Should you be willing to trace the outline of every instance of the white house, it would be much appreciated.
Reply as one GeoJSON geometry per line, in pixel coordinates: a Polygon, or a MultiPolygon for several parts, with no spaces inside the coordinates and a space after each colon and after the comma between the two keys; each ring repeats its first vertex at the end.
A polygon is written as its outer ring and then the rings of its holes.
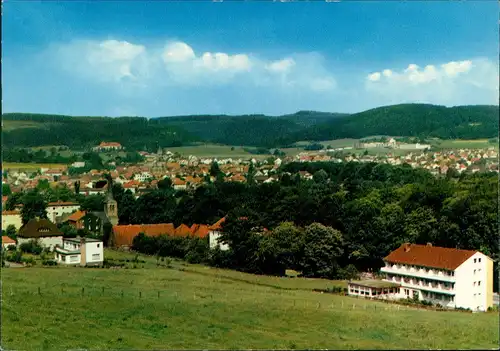
{"type": "Polygon", "coordinates": [[[48,219],[55,223],[59,221],[63,217],[72,213],[80,209],[80,205],[78,203],[70,202],[65,202],[60,201],[56,202],[52,202],[48,203],[46,210],[48,219]]]}
{"type": "Polygon", "coordinates": [[[18,231],[21,228],[22,224],[22,218],[20,214],[20,211],[15,210],[13,211],[2,211],[2,230],[6,230],[9,225],[13,225],[18,231]]]}
{"type": "Polygon", "coordinates": [[[214,249],[218,246],[220,250],[224,251],[229,250],[229,245],[226,244],[219,241],[219,239],[221,235],[222,223],[227,219],[224,217],[217,222],[211,226],[209,228],[209,247],[210,249],[214,249]]]}
{"type": "Polygon", "coordinates": [[[56,225],[47,219],[42,219],[36,218],[31,220],[20,228],[17,237],[17,241],[18,245],[28,242],[32,240],[37,240],[41,246],[49,248],[52,251],[56,245],[62,245],[63,239],[63,233],[58,229],[56,225]]]}
{"type": "Polygon", "coordinates": [[[399,284],[401,287],[395,297],[400,298],[416,298],[420,300],[424,300],[450,308],[466,308],[476,311],[484,311],[493,305],[493,260],[479,251],[453,249],[453,248],[434,247],[430,245],[419,245],[406,243],[384,258],[385,266],[380,271],[385,274],[385,281],[399,284]]]}
{"type": "Polygon", "coordinates": [[[134,180],[142,182],[144,182],[149,179],[154,177],[152,175],[152,174],[148,172],[142,172],[134,175],[134,180]]]}
{"type": "Polygon", "coordinates": [[[100,240],[88,238],[64,238],[61,246],[55,246],[55,260],[60,264],[89,266],[98,265],[102,265],[104,259],[103,242],[100,240]]]}

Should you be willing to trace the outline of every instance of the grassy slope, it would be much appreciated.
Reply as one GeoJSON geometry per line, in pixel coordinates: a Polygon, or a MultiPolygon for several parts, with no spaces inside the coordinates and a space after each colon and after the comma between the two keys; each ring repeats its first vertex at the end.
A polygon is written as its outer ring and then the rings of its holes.
{"type": "MultiPolygon", "coordinates": [[[[3,296],[2,313],[2,329],[3,347],[30,350],[79,348],[98,349],[183,349],[206,348],[212,349],[315,348],[363,349],[493,348],[498,344],[498,314],[470,314],[455,312],[438,312],[408,309],[397,310],[397,306],[347,297],[314,293],[306,289],[328,286],[338,283],[320,280],[262,277],[175,262],[173,266],[187,271],[155,267],[154,259],[148,259],[145,268],[114,270],[106,269],[52,268],[2,269],[3,296]],[[291,288],[296,290],[283,290],[275,287],[291,288]],[[40,286],[42,295],[36,294],[40,286]]],[[[107,256],[130,258],[130,254],[108,253],[107,256]]]]}

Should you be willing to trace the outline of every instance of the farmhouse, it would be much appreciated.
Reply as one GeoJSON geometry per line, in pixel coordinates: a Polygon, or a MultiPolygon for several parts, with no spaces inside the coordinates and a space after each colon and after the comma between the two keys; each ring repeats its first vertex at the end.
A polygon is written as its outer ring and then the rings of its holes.
{"type": "Polygon", "coordinates": [[[406,243],[384,258],[385,266],[380,271],[386,275],[384,280],[402,286],[394,297],[401,298],[413,298],[424,300],[450,308],[467,308],[477,311],[484,311],[493,305],[493,260],[479,251],[466,250],[438,247],[434,247],[430,244],[420,245],[406,243]]]}
{"type": "Polygon", "coordinates": [[[20,212],[21,211],[15,210],[13,211],[2,211],[2,230],[6,230],[9,225],[13,225],[16,229],[17,231],[22,225],[22,218],[20,212]]]}
{"type": "Polygon", "coordinates": [[[20,228],[19,232],[17,236],[19,245],[23,243],[28,242],[32,240],[38,240],[41,246],[49,248],[51,251],[57,245],[62,245],[63,241],[63,233],[58,229],[56,225],[47,219],[42,219],[36,218],[31,220],[20,228]]]}
{"type": "Polygon", "coordinates": [[[47,208],[47,215],[50,220],[55,223],[61,222],[65,216],[67,216],[76,211],[79,210],[80,206],[79,203],[58,201],[59,202],[52,202],[48,203],[47,208]]]}
{"type": "Polygon", "coordinates": [[[101,142],[99,145],[93,148],[94,151],[102,151],[119,150],[123,149],[122,145],[120,143],[116,142],[101,142]]]}
{"type": "Polygon", "coordinates": [[[55,260],[60,264],[88,266],[98,265],[102,265],[104,260],[103,241],[89,238],[64,238],[61,246],[57,245],[55,247],[55,260]]]}
{"type": "Polygon", "coordinates": [[[72,226],[77,229],[83,229],[84,227],[84,218],[87,212],[78,210],[70,215],[66,220],[69,225],[72,226]]]}

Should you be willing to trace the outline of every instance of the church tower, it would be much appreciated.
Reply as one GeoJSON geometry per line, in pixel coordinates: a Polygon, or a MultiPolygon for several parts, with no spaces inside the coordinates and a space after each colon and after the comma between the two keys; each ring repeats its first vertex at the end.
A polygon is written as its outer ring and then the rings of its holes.
{"type": "Polygon", "coordinates": [[[114,225],[118,225],[118,210],[117,203],[113,196],[112,191],[112,182],[108,182],[108,187],[107,194],[105,202],[105,206],[104,211],[111,225],[116,226],[114,225]]]}

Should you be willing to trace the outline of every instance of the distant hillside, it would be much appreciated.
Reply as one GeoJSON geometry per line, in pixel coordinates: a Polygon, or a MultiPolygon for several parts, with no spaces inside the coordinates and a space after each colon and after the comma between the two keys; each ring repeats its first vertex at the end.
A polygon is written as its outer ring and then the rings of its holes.
{"type": "Polygon", "coordinates": [[[288,141],[289,136],[297,132],[303,131],[307,127],[313,126],[319,123],[325,123],[347,115],[345,114],[328,113],[309,111],[302,111],[294,114],[275,117],[262,115],[252,115],[230,116],[225,115],[217,116],[212,115],[194,116],[165,117],[157,118],[160,123],[181,128],[204,140],[220,144],[272,147],[280,145],[288,141]]]}
{"type": "Polygon", "coordinates": [[[75,117],[54,115],[12,113],[2,115],[3,119],[2,142],[4,147],[31,147],[49,145],[65,145],[71,148],[78,149],[94,146],[103,141],[116,141],[131,149],[141,149],[146,148],[155,150],[157,140],[162,147],[178,146],[191,142],[201,141],[200,139],[181,128],[169,125],[163,125],[156,121],[145,118],[129,117],[114,118],[104,117],[75,117]]]}
{"type": "Polygon", "coordinates": [[[422,104],[402,104],[398,105],[381,107],[350,115],[346,118],[337,119],[315,125],[290,136],[290,140],[311,140],[316,141],[343,138],[360,138],[372,135],[390,135],[436,137],[444,139],[466,139],[489,138],[498,136],[499,125],[498,120],[499,106],[468,106],[450,107],[422,104]]]}
{"type": "Polygon", "coordinates": [[[432,137],[444,139],[471,139],[498,137],[498,106],[462,106],[449,108],[442,106],[423,104],[402,104],[377,108],[350,115],[346,114],[305,111],[283,116],[248,115],[237,116],[215,115],[182,116],[153,118],[129,117],[112,118],[106,117],[78,117],[14,113],[3,115],[3,146],[8,147],[28,147],[48,145],[66,145],[72,148],[79,148],[95,145],[101,141],[116,141],[131,149],[155,149],[157,140],[162,147],[179,146],[202,141],[222,144],[269,147],[280,147],[304,140],[317,141],[347,138],[359,138],[375,135],[390,135],[432,137]]]}

